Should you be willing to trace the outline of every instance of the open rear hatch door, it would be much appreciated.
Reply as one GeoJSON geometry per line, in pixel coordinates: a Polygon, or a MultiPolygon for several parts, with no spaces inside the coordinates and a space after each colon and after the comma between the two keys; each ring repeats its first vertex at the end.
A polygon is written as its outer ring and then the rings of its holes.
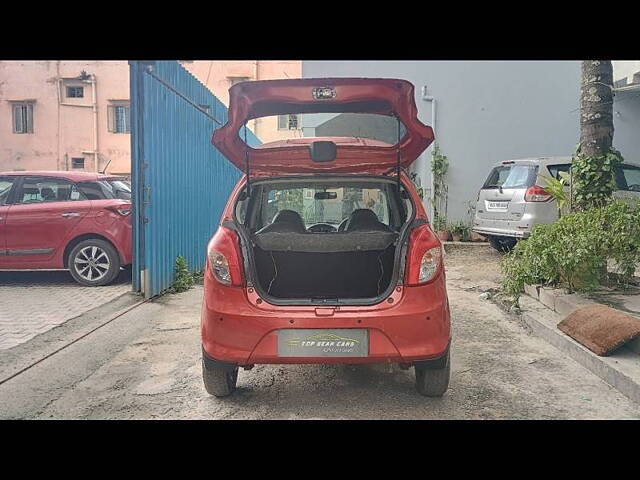
{"type": "Polygon", "coordinates": [[[394,79],[343,78],[327,78],[323,79],[294,79],[242,82],[231,87],[228,122],[214,132],[212,142],[230,162],[246,173],[248,169],[252,176],[263,176],[308,173],[354,173],[383,174],[394,170],[399,162],[401,168],[408,168],[434,139],[433,129],[418,121],[413,86],[409,81],[394,79]],[[368,113],[396,117],[400,122],[403,134],[399,142],[395,145],[380,141],[349,137],[331,138],[301,138],[274,142],[255,148],[246,145],[239,133],[247,121],[257,118],[275,115],[306,113],[368,113]],[[329,161],[326,155],[311,154],[312,150],[329,152],[329,161]],[[335,146],[324,144],[318,141],[331,141],[335,146]]]}

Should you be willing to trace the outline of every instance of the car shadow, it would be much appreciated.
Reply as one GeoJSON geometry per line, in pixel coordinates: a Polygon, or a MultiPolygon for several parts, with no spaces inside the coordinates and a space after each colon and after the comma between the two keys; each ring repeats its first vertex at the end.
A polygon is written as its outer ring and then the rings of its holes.
{"type": "MultiPolygon", "coordinates": [[[[27,271],[0,271],[0,286],[16,286],[43,285],[76,285],[81,286],[73,278],[68,271],[42,271],[31,270],[27,271]]],[[[109,285],[119,285],[131,283],[131,268],[121,269],[118,277],[109,285]]]]}

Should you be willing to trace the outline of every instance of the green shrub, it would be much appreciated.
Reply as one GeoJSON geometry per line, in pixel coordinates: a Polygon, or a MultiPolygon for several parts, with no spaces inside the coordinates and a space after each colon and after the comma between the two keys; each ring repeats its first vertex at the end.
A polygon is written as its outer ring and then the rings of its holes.
{"type": "Polygon", "coordinates": [[[176,293],[183,292],[190,289],[195,283],[195,278],[193,273],[189,271],[187,262],[185,258],[181,256],[176,257],[175,270],[175,274],[174,281],[172,285],[171,290],[176,293]]]}
{"type": "Polygon", "coordinates": [[[631,280],[636,265],[640,260],[640,208],[621,202],[613,202],[603,207],[590,209],[566,215],[553,224],[535,226],[529,239],[519,242],[513,250],[503,258],[501,265],[503,276],[503,288],[505,292],[518,298],[526,283],[535,284],[539,283],[564,287],[572,291],[587,292],[608,281],[607,262],[612,259],[616,265],[617,281],[625,284],[631,280]]]}
{"type": "Polygon", "coordinates": [[[470,232],[470,228],[467,224],[462,221],[457,222],[453,223],[448,227],[448,229],[452,235],[459,235],[462,237],[468,236],[470,232]]]}
{"type": "Polygon", "coordinates": [[[612,148],[607,154],[599,156],[587,156],[582,153],[578,147],[572,161],[573,188],[574,190],[574,208],[581,209],[597,208],[605,205],[611,201],[612,193],[617,189],[614,175],[614,167],[624,162],[620,152],[612,148]]]}

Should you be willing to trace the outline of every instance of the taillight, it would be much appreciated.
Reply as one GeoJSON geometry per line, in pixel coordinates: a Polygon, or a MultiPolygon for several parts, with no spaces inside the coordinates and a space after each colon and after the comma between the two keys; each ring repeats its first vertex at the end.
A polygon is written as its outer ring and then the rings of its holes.
{"type": "Polygon", "coordinates": [[[122,204],[124,205],[119,205],[107,207],[110,210],[122,216],[127,216],[131,214],[132,210],[132,206],[129,204],[122,204]]]}
{"type": "Polygon", "coordinates": [[[548,201],[553,197],[549,193],[540,186],[535,185],[528,188],[525,193],[525,202],[544,202],[548,201]]]}
{"type": "Polygon", "coordinates": [[[228,228],[221,226],[210,241],[207,248],[210,267],[215,279],[224,285],[239,286],[243,285],[242,260],[238,236],[236,232],[228,228]]]}
{"type": "Polygon", "coordinates": [[[414,228],[410,235],[405,280],[405,285],[419,285],[424,284],[432,280],[436,277],[442,266],[442,248],[440,242],[427,225],[425,225],[414,228]]]}

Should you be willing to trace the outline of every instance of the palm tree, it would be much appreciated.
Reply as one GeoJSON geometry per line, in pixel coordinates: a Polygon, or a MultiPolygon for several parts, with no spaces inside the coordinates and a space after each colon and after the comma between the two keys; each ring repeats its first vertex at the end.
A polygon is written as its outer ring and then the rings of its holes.
{"type": "Polygon", "coordinates": [[[584,209],[601,206],[609,202],[616,187],[614,175],[615,166],[623,161],[622,157],[612,146],[614,132],[613,119],[613,75],[611,61],[593,60],[582,62],[582,74],[580,104],[580,144],[573,161],[571,186],[571,208],[584,209]]]}
{"type": "Polygon", "coordinates": [[[582,153],[587,157],[606,155],[612,146],[614,130],[613,121],[613,74],[611,61],[592,60],[582,62],[582,75],[580,105],[580,141],[582,153]]]}

